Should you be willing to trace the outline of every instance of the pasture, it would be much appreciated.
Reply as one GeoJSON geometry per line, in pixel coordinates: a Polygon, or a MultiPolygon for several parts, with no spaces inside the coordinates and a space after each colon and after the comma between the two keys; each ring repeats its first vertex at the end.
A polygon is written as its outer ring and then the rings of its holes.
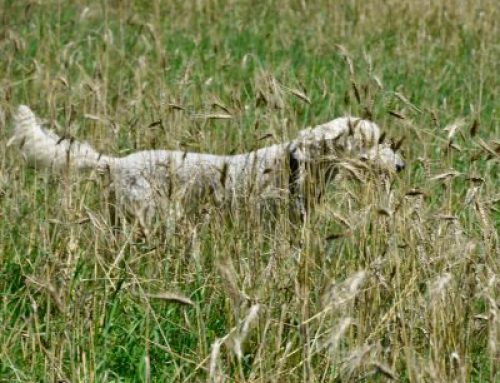
{"type": "Polygon", "coordinates": [[[384,1],[227,0],[167,1],[2,1],[0,11],[0,382],[353,382],[494,382],[500,380],[500,183],[499,179],[500,137],[500,6],[496,0],[384,1]],[[28,104],[50,129],[88,142],[104,153],[124,155],[140,149],[163,148],[215,153],[238,153],[287,140],[300,130],[347,114],[373,119],[386,133],[386,139],[400,145],[407,169],[385,177],[366,167],[346,167],[301,224],[289,220],[286,202],[261,214],[248,205],[234,211],[221,211],[208,203],[178,223],[173,236],[158,233],[147,240],[138,236],[136,223],[118,219],[108,192],[106,175],[54,173],[27,168],[17,147],[7,145],[12,132],[12,114],[18,104],[28,104]]]}

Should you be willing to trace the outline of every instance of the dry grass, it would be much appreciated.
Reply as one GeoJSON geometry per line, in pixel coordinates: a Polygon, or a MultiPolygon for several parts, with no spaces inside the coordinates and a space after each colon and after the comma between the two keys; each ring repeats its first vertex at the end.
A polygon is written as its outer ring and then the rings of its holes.
{"type": "Polygon", "coordinates": [[[500,352],[499,273],[499,115],[499,5],[493,0],[394,1],[279,1],[262,3],[209,0],[193,2],[71,2],[4,2],[1,8],[0,45],[0,196],[0,381],[309,381],[495,382],[499,379],[500,352]],[[300,228],[289,223],[285,203],[262,216],[251,209],[221,213],[209,205],[198,207],[199,214],[180,222],[172,239],[159,234],[147,242],[136,241],[133,224],[112,222],[108,201],[102,198],[107,180],[97,175],[53,175],[26,168],[15,148],[7,148],[13,106],[27,103],[57,131],[88,140],[105,152],[126,153],[139,148],[164,147],[224,153],[247,150],[292,136],[298,129],[347,113],[372,117],[395,142],[405,136],[402,147],[409,165],[403,174],[384,180],[372,172],[348,166],[300,228]]]}

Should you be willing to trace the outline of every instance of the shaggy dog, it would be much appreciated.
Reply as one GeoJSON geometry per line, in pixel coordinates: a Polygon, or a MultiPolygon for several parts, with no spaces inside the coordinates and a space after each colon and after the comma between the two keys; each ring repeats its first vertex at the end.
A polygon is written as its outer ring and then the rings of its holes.
{"type": "Polygon", "coordinates": [[[171,224],[178,218],[191,203],[209,195],[216,204],[227,204],[234,208],[242,203],[248,203],[251,196],[256,197],[257,202],[287,196],[302,218],[307,209],[306,184],[311,183],[316,186],[330,182],[336,174],[339,162],[346,160],[367,160],[379,168],[389,171],[398,171],[404,168],[404,163],[398,154],[389,145],[380,143],[381,139],[380,131],[376,123],[352,117],[343,117],[315,127],[301,130],[296,139],[280,144],[273,145],[243,154],[231,155],[218,155],[168,150],[151,150],[141,151],[122,157],[100,154],[88,144],[63,138],[41,127],[32,111],[26,106],[20,105],[14,116],[15,133],[7,145],[18,144],[29,163],[37,167],[58,170],[67,169],[71,171],[92,170],[109,173],[118,204],[135,217],[145,232],[151,227],[155,214],[171,224]]]}

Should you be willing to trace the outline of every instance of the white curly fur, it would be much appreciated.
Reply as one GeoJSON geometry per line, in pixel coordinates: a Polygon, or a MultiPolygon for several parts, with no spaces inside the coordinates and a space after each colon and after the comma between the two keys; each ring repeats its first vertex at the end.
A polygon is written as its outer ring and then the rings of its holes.
{"type": "Polygon", "coordinates": [[[340,158],[365,159],[387,170],[401,170],[404,166],[402,159],[387,145],[379,145],[380,131],[376,123],[352,117],[342,117],[321,125],[299,131],[297,138],[286,143],[269,146],[247,153],[235,155],[217,155],[167,150],[150,150],[136,152],[124,157],[116,157],[100,154],[86,143],[65,139],[41,127],[31,109],[21,104],[14,115],[15,132],[8,144],[19,144],[26,159],[37,168],[109,171],[119,204],[134,215],[145,230],[149,227],[156,213],[169,215],[162,218],[170,221],[183,212],[182,206],[209,193],[217,203],[237,204],[242,200],[247,201],[250,193],[261,199],[274,198],[295,190],[299,201],[299,209],[303,209],[300,193],[309,170],[319,168],[319,162],[326,166],[321,167],[325,172],[331,170],[340,158]]]}

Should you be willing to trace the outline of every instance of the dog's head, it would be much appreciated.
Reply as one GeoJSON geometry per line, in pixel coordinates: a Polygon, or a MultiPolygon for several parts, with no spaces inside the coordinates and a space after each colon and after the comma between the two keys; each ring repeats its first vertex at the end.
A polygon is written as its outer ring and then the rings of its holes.
{"type": "Polygon", "coordinates": [[[397,172],[401,171],[405,168],[405,164],[403,160],[399,154],[393,150],[390,144],[379,144],[366,151],[361,154],[360,159],[371,162],[376,166],[384,170],[393,171],[397,172]]]}
{"type": "Polygon", "coordinates": [[[318,126],[300,131],[295,142],[294,154],[297,159],[304,162],[310,162],[316,160],[321,156],[326,157],[330,156],[340,158],[343,156],[347,156],[352,159],[368,161],[373,165],[387,171],[401,171],[405,166],[404,162],[401,157],[390,145],[381,143],[381,135],[379,127],[373,122],[352,117],[343,117],[318,126]]]}

